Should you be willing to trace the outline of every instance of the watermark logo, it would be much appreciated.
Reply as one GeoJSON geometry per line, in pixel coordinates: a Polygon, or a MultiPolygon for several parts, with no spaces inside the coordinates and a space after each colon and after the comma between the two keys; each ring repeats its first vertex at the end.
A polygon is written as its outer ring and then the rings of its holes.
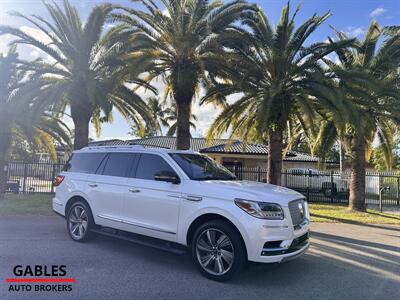
{"type": "Polygon", "coordinates": [[[4,279],[4,280],[8,285],[8,292],[15,292],[68,292],[72,291],[73,283],[75,283],[76,279],[72,277],[68,277],[66,265],[53,265],[49,266],[45,265],[15,265],[12,270],[12,276],[4,279]]]}

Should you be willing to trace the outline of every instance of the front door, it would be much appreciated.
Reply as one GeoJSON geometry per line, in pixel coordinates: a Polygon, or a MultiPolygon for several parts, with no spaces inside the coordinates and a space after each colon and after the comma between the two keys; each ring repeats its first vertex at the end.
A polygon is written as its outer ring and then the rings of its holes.
{"type": "Polygon", "coordinates": [[[155,237],[173,241],[176,240],[180,203],[181,189],[181,185],[155,180],[154,175],[161,171],[174,171],[167,161],[161,156],[157,154],[140,154],[136,169],[128,180],[129,191],[124,204],[124,217],[127,230],[155,237]]]}

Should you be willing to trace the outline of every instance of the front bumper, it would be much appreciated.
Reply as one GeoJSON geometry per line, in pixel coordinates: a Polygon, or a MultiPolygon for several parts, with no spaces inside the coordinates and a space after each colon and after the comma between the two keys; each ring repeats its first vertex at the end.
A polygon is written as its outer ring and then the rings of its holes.
{"type": "Polygon", "coordinates": [[[294,227],[289,213],[286,213],[287,208],[285,206],[284,208],[286,219],[277,221],[256,219],[256,218],[249,216],[244,216],[240,219],[242,224],[246,224],[245,228],[246,234],[245,242],[249,261],[264,263],[274,263],[287,261],[298,257],[304,253],[308,248],[310,244],[309,239],[309,213],[307,212],[305,221],[299,226],[294,227]]]}
{"type": "MultiPolygon", "coordinates": [[[[280,249],[279,251],[271,253],[265,254],[267,253],[263,247],[259,252],[258,255],[253,255],[253,257],[249,257],[249,260],[252,261],[262,263],[278,263],[288,261],[297,258],[306,252],[310,245],[310,243],[307,239],[307,242],[303,243],[300,247],[298,247],[291,249],[289,246],[289,249],[280,249]]],[[[289,242],[289,240],[284,240],[284,242],[289,242]]],[[[294,238],[292,241],[295,240],[294,238]]]]}

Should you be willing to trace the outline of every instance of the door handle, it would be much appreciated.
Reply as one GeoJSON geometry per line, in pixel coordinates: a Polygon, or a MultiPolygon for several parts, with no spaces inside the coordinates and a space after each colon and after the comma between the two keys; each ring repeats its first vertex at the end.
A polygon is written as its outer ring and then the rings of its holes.
{"type": "Polygon", "coordinates": [[[185,200],[192,201],[202,201],[203,198],[201,196],[191,195],[187,195],[183,197],[185,200]]]}
{"type": "Polygon", "coordinates": [[[140,189],[130,188],[132,189],[129,189],[130,192],[135,193],[139,193],[140,191],[140,189]]]}
{"type": "Polygon", "coordinates": [[[93,188],[98,186],[98,185],[94,183],[92,183],[88,184],[89,187],[93,187],[93,188]]]}

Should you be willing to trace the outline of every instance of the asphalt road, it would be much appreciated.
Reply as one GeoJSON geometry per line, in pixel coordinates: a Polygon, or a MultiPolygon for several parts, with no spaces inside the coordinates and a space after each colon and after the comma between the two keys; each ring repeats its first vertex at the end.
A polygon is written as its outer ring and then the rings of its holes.
{"type": "Polygon", "coordinates": [[[67,235],[64,219],[57,217],[21,216],[17,217],[0,217],[0,299],[205,299],[378,299],[398,299],[400,288],[400,228],[387,226],[362,226],[339,224],[312,224],[312,245],[309,251],[299,259],[287,263],[270,265],[251,264],[243,273],[226,283],[219,283],[208,280],[199,275],[193,265],[189,255],[178,255],[106,237],[101,237],[87,244],[73,242],[67,235]],[[77,282],[72,284],[72,292],[9,292],[9,283],[4,283],[4,278],[11,277],[14,265],[62,264],[67,266],[68,277],[76,277],[77,282]]]}

